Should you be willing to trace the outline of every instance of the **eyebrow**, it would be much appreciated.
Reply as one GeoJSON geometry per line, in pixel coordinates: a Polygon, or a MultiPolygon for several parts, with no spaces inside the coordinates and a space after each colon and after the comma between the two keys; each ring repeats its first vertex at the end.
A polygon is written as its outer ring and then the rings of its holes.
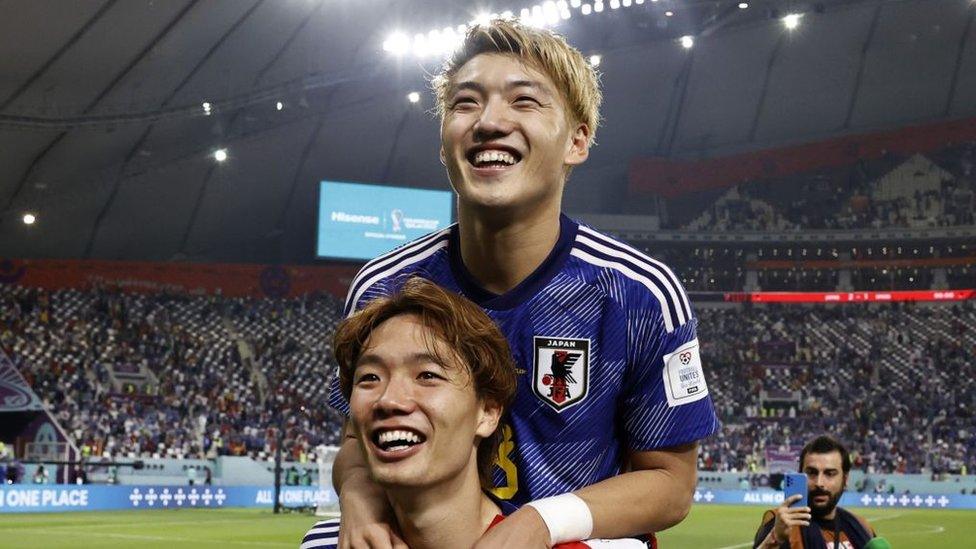
{"type": "MultiPolygon", "coordinates": [[[[531,88],[544,93],[550,93],[547,87],[541,83],[536,81],[520,79],[507,82],[503,88],[507,91],[521,87],[531,88]]],[[[472,90],[483,94],[487,88],[479,82],[469,80],[456,83],[452,90],[452,94],[462,90],[472,90]]]]}
{"type": "MultiPolygon", "coordinates": [[[[407,356],[404,362],[411,364],[426,363],[434,363],[441,367],[445,367],[437,356],[431,353],[414,353],[407,356]]],[[[381,365],[386,363],[383,357],[372,353],[368,353],[361,356],[356,362],[355,367],[366,365],[381,365]]]]}
{"type": "Polygon", "coordinates": [[[818,468],[812,466],[808,466],[805,470],[807,472],[821,472],[821,471],[825,473],[832,472],[838,472],[839,470],[840,469],[830,467],[822,469],[823,470],[817,469],[818,468]]]}

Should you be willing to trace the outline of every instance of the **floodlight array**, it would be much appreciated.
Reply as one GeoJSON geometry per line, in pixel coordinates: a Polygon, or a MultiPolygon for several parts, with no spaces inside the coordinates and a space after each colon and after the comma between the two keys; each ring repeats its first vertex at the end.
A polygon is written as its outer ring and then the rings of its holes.
{"type": "Polygon", "coordinates": [[[475,25],[486,24],[492,19],[517,17],[523,24],[538,28],[549,28],[558,26],[561,22],[572,18],[575,12],[583,16],[604,12],[607,8],[614,10],[645,4],[645,0],[548,0],[541,3],[520,9],[516,15],[514,11],[505,11],[498,13],[482,12],[466,24],[437,29],[411,35],[401,31],[392,32],[382,44],[383,50],[396,56],[405,56],[409,55],[422,58],[445,58],[457,49],[468,29],[475,25]]]}

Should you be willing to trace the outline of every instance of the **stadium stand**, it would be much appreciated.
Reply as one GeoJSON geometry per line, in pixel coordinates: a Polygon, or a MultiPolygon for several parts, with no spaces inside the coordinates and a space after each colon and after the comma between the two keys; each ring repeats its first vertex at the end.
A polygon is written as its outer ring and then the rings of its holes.
{"type": "MultiPolygon", "coordinates": [[[[265,460],[274,452],[278,410],[305,410],[290,414],[284,438],[294,461],[308,460],[314,446],[337,442],[341,421],[325,404],[327,380],[332,370],[330,336],[340,315],[340,301],[325,294],[296,299],[264,299],[166,293],[129,295],[102,288],[48,292],[0,285],[0,344],[75,440],[92,456],[205,458],[220,455],[246,455],[265,460]],[[117,381],[111,372],[134,364],[149,372],[143,385],[117,381]]],[[[730,308],[698,303],[700,337],[709,366],[709,383],[725,428],[704,444],[700,465],[703,471],[748,471],[763,467],[765,449],[797,445],[819,432],[832,432],[853,443],[858,467],[869,473],[957,472],[976,468],[976,440],[971,436],[976,404],[976,307],[971,301],[955,305],[760,306],[738,305],[730,308]]]]}
{"type": "Polygon", "coordinates": [[[113,292],[103,288],[48,292],[7,285],[0,286],[0,344],[86,455],[113,457],[213,457],[217,455],[246,455],[267,458],[274,452],[279,413],[287,409],[284,440],[297,460],[317,445],[336,443],[340,424],[325,403],[325,381],[330,370],[328,341],[341,310],[339,301],[323,294],[297,299],[254,299],[163,293],[149,295],[113,292]],[[122,372],[144,372],[138,383],[116,376],[122,372]]]}
{"type": "Polygon", "coordinates": [[[960,226],[974,224],[974,214],[976,142],[970,141],[925,154],[916,154],[906,157],[888,155],[876,160],[861,160],[849,166],[820,170],[783,177],[746,182],[732,187],[698,213],[679,210],[669,217],[676,221],[666,227],[698,231],[764,231],[768,230],[793,231],[832,229],[960,226]],[[693,219],[687,223],[677,222],[685,219],[693,219]]]}
{"type": "Polygon", "coordinates": [[[700,464],[703,470],[750,471],[762,466],[765,449],[800,445],[818,433],[829,432],[853,443],[856,467],[870,473],[919,473],[925,468],[936,474],[972,471],[976,464],[976,442],[972,435],[976,389],[972,357],[976,354],[976,308],[971,301],[956,305],[887,305],[855,307],[804,307],[700,308],[700,336],[710,367],[710,381],[716,404],[726,428],[705,443],[700,464]],[[722,336],[733,332],[741,335],[735,339],[722,336]]]}

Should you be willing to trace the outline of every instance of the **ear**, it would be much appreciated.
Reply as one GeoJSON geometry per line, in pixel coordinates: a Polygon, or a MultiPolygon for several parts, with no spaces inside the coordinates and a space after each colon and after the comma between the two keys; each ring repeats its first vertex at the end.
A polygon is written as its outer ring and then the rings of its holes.
{"type": "Polygon", "coordinates": [[[563,162],[570,167],[579,165],[587,160],[591,141],[590,130],[586,124],[579,123],[571,135],[568,149],[563,162]]]}
{"type": "Polygon", "coordinates": [[[445,166],[446,166],[446,154],[444,150],[443,145],[439,150],[439,155],[440,163],[445,166]]]}
{"type": "Polygon", "coordinates": [[[492,435],[498,427],[502,413],[501,406],[492,400],[482,399],[478,417],[478,422],[475,434],[481,438],[486,438],[492,435]]]}

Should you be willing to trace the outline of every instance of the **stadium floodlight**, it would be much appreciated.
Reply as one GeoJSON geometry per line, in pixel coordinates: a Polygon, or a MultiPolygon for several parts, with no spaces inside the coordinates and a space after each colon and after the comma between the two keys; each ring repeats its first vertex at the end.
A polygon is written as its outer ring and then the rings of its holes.
{"type": "Polygon", "coordinates": [[[599,66],[603,58],[599,55],[594,54],[589,57],[589,61],[591,65],[595,67],[599,66]]]}
{"type": "Polygon", "coordinates": [[[610,0],[609,5],[611,10],[615,10],[620,8],[620,0],[610,0]]]}
{"type": "Polygon", "coordinates": [[[275,106],[277,111],[279,111],[283,110],[283,102],[279,101],[277,101],[275,106]]]}
{"type": "Polygon", "coordinates": [[[644,0],[635,0],[635,3],[638,5],[642,5],[644,4],[644,0]]]}
{"type": "Polygon", "coordinates": [[[593,10],[598,13],[602,12],[604,9],[604,5],[602,1],[603,0],[597,0],[594,4],[593,10]]]}
{"type": "Polygon", "coordinates": [[[668,17],[672,17],[674,14],[674,12],[669,10],[665,12],[665,16],[668,17]]]}
{"type": "Polygon", "coordinates": [[[582,4],[581,9],[581,13],[584,15],[588,15],[592,13],[592,8],[590,4],[582,4]]]}
{"type": "Polygon", "coordinates": [[[410,103],[418,103],[420,100],[420,95],[417,91],[412,91],[407,94],[407,98],[410,103]]]}
{"type": "Polygon", "coordinates": [[[413,54],[419,57],[425,57],[429,52],[429,48],[426,36],[418,33],[414,37],[413,41],[412,50],[413,54]]]}
{"type": "Polygon", "coordinates": [[[472,26],[476,25],[487,26],[492,18],[490,13],[486,12],[480,12],[471,22],[472,26]]]}
{"type": "Polygon", "coordinates": [[[803,15],[795,13],[790,13],[783,17],[782,21],[784,25],[787,29],[792,30],[798,27],[800,19],[803,15]]]}
{"type": "Polygon", "coordinates": [[[204,101],[201,105],[203,111],[206,116],[210,116],[212,112],[212,106],[210,102],[209,102],[204,101]]]}
{"type": "Polygon", "coordinates": [[[554,25],[560,20],[559,10],[555,2],[550,0],[543,3],[543,9],[545,24],[554,25]]]}
{"type": "Polygon", "coordinates": [[[582,3],[581,0],[570,0],[570,6],[575,9],[579,9],[580,8],[582,3]]]}
{"type": "Polygon", "coordinates": [[[680,38],[680,42],[683,48],[687,49],[691,49],[694,45],[694,37],[690,35],[685,35],[680,38]]]}
{"type": "Polygon", "coordinates": [[[227,160],[228,156],[226,149],[222,148],[223,149],[217,149],[213,154],[213,158],[218,162],[223,162],[227,160]]]}
{"type": "Polygon", "coordinates": [[[741,2],[738,4],[738,8],[741,9],[746,9],[749,7],[749,3],[747,2],[741,2]]]}
{"type": "Polygon", "coordinates": [[[23,215],[22,220],[25,225],[33,225],[36,221],[36,215],[32,213],[28,212],[23,215]]]}
{"type": "Polygon", "coordinates": [[[410,46],[410,40],[408,36],[401,32],[394,32],[383,42],[383,50],[398,56],[402,56],[409,52],[410,46]]]}
{"type": "Polygon", "coordinates": [[[630,7],[632,4],[632,0],[622,0],[621,4],[622,4],[623,7],[630,7]]]}

